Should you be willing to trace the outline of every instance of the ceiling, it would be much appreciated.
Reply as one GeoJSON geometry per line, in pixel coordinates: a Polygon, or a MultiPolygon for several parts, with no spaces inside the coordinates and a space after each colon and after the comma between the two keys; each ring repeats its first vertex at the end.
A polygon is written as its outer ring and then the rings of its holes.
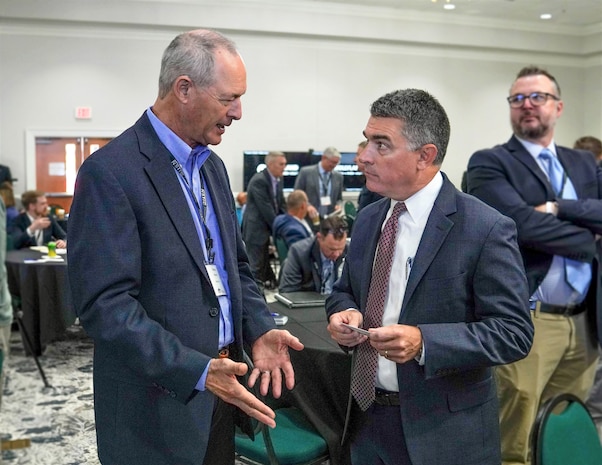
{"type": "MultiPolygon", "coordinates": [[[[465,17],[488,20],[499,20],[558,24],[572,27],[602,25],[602,0],[326,0],[331,3],[346,4],[356,6],[365,6],[391,8],[401,10],[409,10],[432,14],[447,14],[456,17],[465,17]],[[445,11],[443,7],[447,3],[455,4],[455,9],[445,11]],[[548,13],[552,15],[551,19],[543,20],[539,18],[542,13],[548,13]]],[[[323,4],[325,0],[312,0],[323,4]]]]}

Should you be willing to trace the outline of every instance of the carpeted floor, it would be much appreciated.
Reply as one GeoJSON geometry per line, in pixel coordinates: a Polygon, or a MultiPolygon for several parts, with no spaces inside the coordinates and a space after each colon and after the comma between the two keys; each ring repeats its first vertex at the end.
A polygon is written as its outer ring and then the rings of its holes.
{"type": "Polygon", "coordinates": [[[79,326],[72,326],[62,340],[49,345],[40,360],[50,387],[45,386],[32,357],[25,355],[19,333],[13,331],[11,339],[11,357],[9,361],[0,414],[0,434],[3,439],[31,439],[31,446],[23,449],[5,450],[2,455],[5,464],[16,465],[60,465],[99,464],[96,453],[92,381],[92,343],[79,326]]]}

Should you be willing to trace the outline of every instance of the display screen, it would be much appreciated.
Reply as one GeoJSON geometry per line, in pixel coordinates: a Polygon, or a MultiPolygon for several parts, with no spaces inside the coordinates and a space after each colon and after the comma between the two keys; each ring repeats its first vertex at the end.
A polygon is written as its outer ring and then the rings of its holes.
{"type": "MultiPolygon", "coordinates": [[[[321,151],[307,150],[309,151],[283,151],[287,160],[287,165],[283,174],[283,188],[285,192],[289,192],[293,190],[295,181],[299,171],[303,167],[318,163],[322,155],[321,151]]],[[[357,166],[354,162],[355,152],[341,152],[341,161],[335,169],[343,175],[345,191],[360,191],[363,184],[363,180],[362,173],[358,171],[357,166]]],[[[266,166],[264,162],[265,157],[269,151],[265,150],[249,150],[243,152],[243,190],[247,190],[248,184],[253,175],[264,170],[266,166]]]]}

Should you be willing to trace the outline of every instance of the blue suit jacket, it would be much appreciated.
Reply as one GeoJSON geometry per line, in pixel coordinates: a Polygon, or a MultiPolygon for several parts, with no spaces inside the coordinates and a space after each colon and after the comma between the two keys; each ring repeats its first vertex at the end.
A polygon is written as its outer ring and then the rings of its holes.
{"type": "MultiPolygon", "coordinates": [[[[218,345],[219,305],[205,268],[202,249],[185,196],[170,161],[170,154],[159,140],[147,117],[143,115],[134,126],[89,157],[80,168],[69,223],[69,276],[75,309],[86,331],[95,341],[94,368],[95,413],[99,456],[104,465],[139,464],[202,464],[207,444],[215,398],[209,391],[197,392],[195,386],[209,361],[217,355],[218,345]]],[[[251,275],[239,230],[232,193],[223,162],[213,152],[202,168],[206,184],[211,194],[221,232],[229,283],[235,342],[240,352],[243,342],[250,344],[275,325],[251,275]]]]}
{"type": "Polygon", "coordinates": [[[602,170],[596,163],[590,152],[557,146],[557,155],[576,191],[579,200],[570,200],[555,199],[555,194],[545,174],[534,159],[514,135],[507,143],[490,149],[476,152],[469,161],[467,179],[468,192],[515,220],[518,231],[518,239],[529,283],[529,294],[533,294],[545,277],[555,254],[577,260],[591,262],[593,275],[587,298],[589,319],[593,330],[597,330],[599,341],[602,334],[602,306],[599,289],[599,252],[595,236],[602,233],[602,170]],[[557,216],[534,211],[533,207],[553,200],[557,200],[559,208],[557,216]]]}
{"type": "Polygon", "coordinates": [[[281,237],[284,241],[287,247],[290,248],[294,243],[306,238],[311,237],[311,233],[296,219],[290,214],[287,213],[278,215],[274,220],[272,229],[274,238],[281,237]]]}
{"type": "MultiPolygon", "coordinates": [[[[409,454],[414,465],[499,465],[501,461],[496,387],[492,367],[521,359],[527,355],[531,347],[533,331],[528,304],[527,282],[516,240],[516,230],[514,222],[471,196],[461,193],[444,176],[444,183],[432,209],[419,245],[409,277],[399,319],[400,324],[419,326],[422,333],[426,354],[424,367],[413,361],[397,365],[401,415],[409,454]]],[[[390,204],[390,199],[383,199],[360,210],[355,222],[350,245],[342,275],[326,304],[328,315],[353,307],[364,312],[372,271],[372,265],[382,224],[390,204]]]]}

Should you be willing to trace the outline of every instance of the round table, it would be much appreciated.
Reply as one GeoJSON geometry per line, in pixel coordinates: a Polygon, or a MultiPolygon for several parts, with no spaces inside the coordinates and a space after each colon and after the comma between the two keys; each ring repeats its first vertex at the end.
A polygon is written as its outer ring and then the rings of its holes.
{"type": "Polygon", "coordinates": [[[41,355],[47,344],[61,337],[67,328],[75,322],[76,317],[72,306],[67,273],[67,258],[66,254],[59,256],[63,258],[62,262],[40,261],[44,254],[38,251],[29,249],[7,251],[6,260],[7,275],[9,291],[17,301],[23,313],[23,324],[31,340],[33,352],[37,355],[41,355]]]}

